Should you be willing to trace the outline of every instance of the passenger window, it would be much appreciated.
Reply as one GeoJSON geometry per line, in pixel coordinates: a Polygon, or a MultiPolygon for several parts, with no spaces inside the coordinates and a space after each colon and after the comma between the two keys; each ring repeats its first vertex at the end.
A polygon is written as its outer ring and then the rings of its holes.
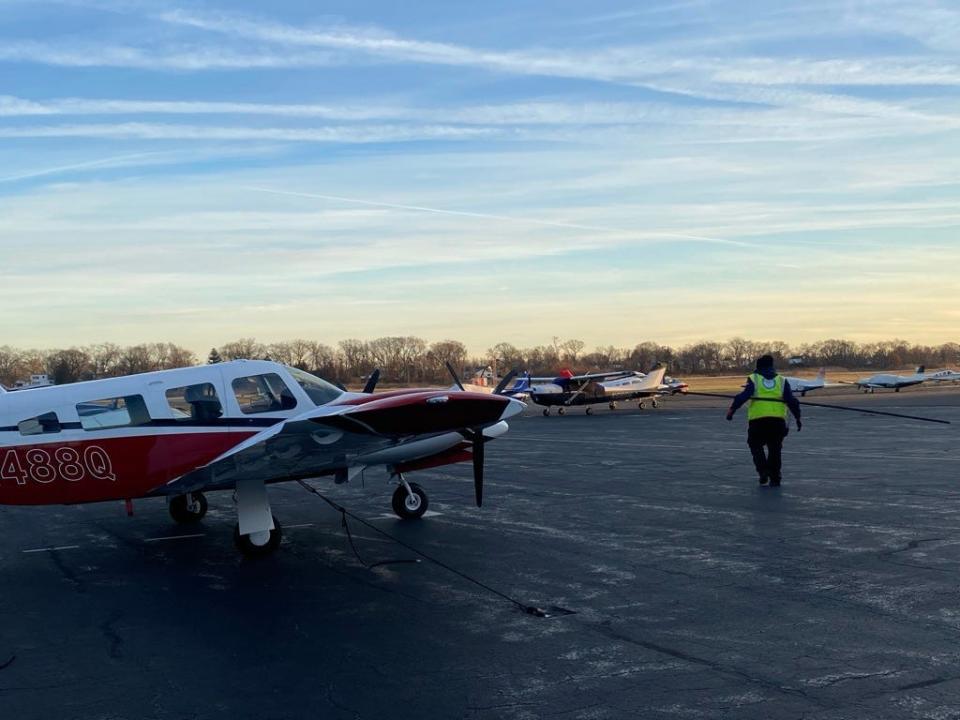
{"type": "Polygon", "coordinates": [[[62,430],[57,415],[51,411],[33,418],[22,421],[18,424],[18,428],[21,434],[25,436],[58,433],[62,430]]]}
{"type": "Polygon", "coordinates": [[[215,388],[211,383],[193,385],[166,390],[166,398],[176,420],[184,422],[192,421],[201,422],[216,420],[222,416],[223,410],[215,388]]]}
{"type": "Polygon", "coordinates": [[[297,401],[295,397],[278,374],[271,373],[256,376],[237,378],[232,383],[233,390],[241,411],[245,414],[252,414],[290,410],[297,406],[297,401]]]}
{"type": "Polygon", "coordinates": [[[95,430],[120,427],[147,425],[151,420],[143,397],[139,395],[127,396],[90,401],[81,403],[76,406],[82,428],[86,430],[95,430]]]}

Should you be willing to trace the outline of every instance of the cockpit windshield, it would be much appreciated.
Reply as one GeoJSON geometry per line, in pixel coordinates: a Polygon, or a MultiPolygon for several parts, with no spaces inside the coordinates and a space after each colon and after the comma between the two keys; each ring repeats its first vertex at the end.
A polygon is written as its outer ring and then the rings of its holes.
{"type": "Polygon", "coordinates": [[[314,403],[319,406],[330,402],[337,398],[342,394],[341,390],[332,384],[318,377],[293,367],[288,366],[286,369],[314,403]]]}

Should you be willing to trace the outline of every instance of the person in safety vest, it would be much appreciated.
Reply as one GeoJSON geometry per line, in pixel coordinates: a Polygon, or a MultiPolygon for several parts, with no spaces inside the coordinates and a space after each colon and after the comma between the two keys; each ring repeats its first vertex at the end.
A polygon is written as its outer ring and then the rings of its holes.
{"type": "Polygon", "coordinates": [[[783,441],[788,433],[787,420],[789,410],[795,418],[798,432],[802,428],[800,404],[794,396],[786,379],[775,371],[773,356],[765,355],[757,359],[755,372],[749,376],[743,391],[736,396],[726,414],[726,419],[730,421],[737,410],[748,401],[748,443],[759,478],[759,485],[781,486],[781,454],[783,441]]]}

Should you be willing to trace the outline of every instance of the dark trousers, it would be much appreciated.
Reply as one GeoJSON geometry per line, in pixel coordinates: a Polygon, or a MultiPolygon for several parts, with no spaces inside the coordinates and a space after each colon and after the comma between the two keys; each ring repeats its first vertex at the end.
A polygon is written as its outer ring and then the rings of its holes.
{"type": "Polygon", "coordinates": [[[756,469],[759,475],[773,480],[781,480],[781,454],[783,441],[788,432],[786,421],[780,418],[767,417],[754,420],[748,423],[748,445],[751,451],[756,469]]]}

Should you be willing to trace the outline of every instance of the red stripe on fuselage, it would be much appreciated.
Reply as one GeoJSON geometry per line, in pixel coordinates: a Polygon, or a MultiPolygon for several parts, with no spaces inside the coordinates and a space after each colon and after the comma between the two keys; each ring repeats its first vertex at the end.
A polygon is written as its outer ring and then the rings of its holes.
{"type": "Polygon", "coordinates": [[[155,434],[136,436],[101,438],[71,442],[0,447],[0,504],[23,505],[67,504],[142,497],[189,471],[206,464],[250,436],[252,432],[213,432],[155,434]]]}

